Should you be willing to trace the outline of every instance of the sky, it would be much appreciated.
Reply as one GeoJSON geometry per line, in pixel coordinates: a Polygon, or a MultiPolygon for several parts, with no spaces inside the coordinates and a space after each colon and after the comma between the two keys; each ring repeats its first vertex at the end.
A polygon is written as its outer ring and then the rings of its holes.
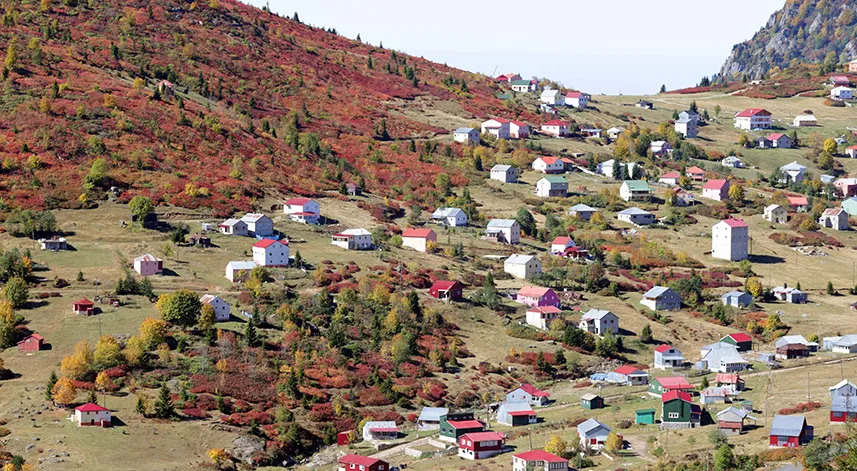
{"type": "Polygon", "coordinates": [[[483,3],[457,0],[435,0],[429,3],[410,0],[315,0],[306,3],[289,0],[242,0],[260,7],[268,4],[272,12],[290,16],[297,10],[301,21],[318,27],[335,28],[340,34],[353,39],[359,34],[364,41],[463,69],[486,74],[517,73],[524,77],[549,78],[566,86],[590,93],[638,95],[656,93],[663,83],[669,90],[693,86],[704,76],[716,73],[731,51],[733,45],[748,39],[767,22],[770,15],[783,6],[785,0],[720,0],[705,2],[682,0],[613,0],[606,3],[576,0],[555,4],[500,0],[483,3]]]}

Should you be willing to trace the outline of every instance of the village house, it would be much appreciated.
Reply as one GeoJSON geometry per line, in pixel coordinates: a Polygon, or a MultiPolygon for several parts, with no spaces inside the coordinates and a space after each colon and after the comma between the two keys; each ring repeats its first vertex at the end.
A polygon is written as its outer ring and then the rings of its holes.
{"type": "Polygon", "coordinates": [[[768,129],[772,126],[772,114],[766,110],[758,108],[751,108],[740,112],[735,115],[734,123],[734,127],[745,130],[768,129]]]}
{"type": "Polygon", "coordinates": [[[676,310],[681,308],[681,298],[679,294],[670,288],[661,286],[655,286],[643,294],[640,304],[644,305],[652,310],[676,310]]]}
{"type": "Polygon", "coordinates": [[[598,128],[590,127],[584,127],[579,130],[580,134],[587,138],[591,138],[600,139],[602,136],[602,129],[598,128]]]}
{"type": "Polygon", "coordinates": [[[577,91],[569,91],[565,96],[565,105],[575,108],[586,108],[588,104],[592,97],[588,94],[577,91]]]}
{"type": "Polygon", "coordinates": [[[647,373],[631,365],[624,365],[607,374],[607,381],[615,384],[635,386],[646,385],[648,384],[650,375],[647,373]]]}
{"type": "Polygon", "coordinates": [[[729,182],[724,179],[716,179],[710,180],[704,183],[702,197],[722,202],[727,200],[730,186],[729,182]]]}
{"type": "Polygon", "coordinates": [[[826,174],[821,174],[820,176],[819,174],[819,179],[823,185],[828,185],[833,184],[836,179],[836,177],[832,175],[826,174]]]}
{"type": "MultiPolygon", "coordinates": [[[[836,180],[835,180],[833,184],[843,198],[847,198],[857,196],[857,178],[841,178],[836,180]]],[[[857,148],[857,146],[853,147],[857,148]]]]}
{"type": "Polygon", "coordinates": [[[743,371],[747,369],[749,363],[743,358],[735,346],[724,342],[716,342],[716,343],[705,346],[700,349],[700,361],[697,366],[701,369],[717,373],[731,373],[743,371]]]}
{"type": "Polygon", "coordinates": [[[576,246],[575,241],[570,237],[564,236],[560,236],[553,239],[551,243],[550,253],[555,255],[559,255],[565,253],[568,248],[576,246]]]}
{"type": "Polygon", "coordinates": [[[566,471],[569,469],[568,460],[561,457],[542,450],[531,450],[513,455],[512,466],[512,471],[566,471]]]}
{"type": "Polygon", "coordinates": [[[586,449],[590,449],[595,451],[599,451],[604,448],[607,439],[611,431],[609,427],[602,423],[592,418],[590,418],[577,426],[577,429],[580,445],[586,449]]]}
{"type": "Polygon", "coordinates": [[[226,278],[233,282],[241,281],[246,278],[250,271],[257,266],[255,261],[230,261],[226,266],[226,278]]]}
{"type": "Polygon", "coordinates": [[[660,176],[658,180],[659,183],[670,185],[678,185],[680,177],[679,173],[674,171],[670,171],[660,176]]]}
{"type": "Polygon", "coordinates": [[[509,134],[511,139],[524,139],[530,136],[531,131],[529,125],[521,121],[511,121],[509,124],[509,134]]]}
{"type": "Polygon", "coordinates": [[[553,105],[545,103],[540,103],[539,106],[539,111],[544,114],[549,114],[554,115],[558,114],[558,109],[553,105]]]}
{"type": "Polygon", "coordinates": [[[681,391],[693,394],[695,388],[684,377],[676,376],[671,377],[660,377],[650,379],[649,384],[648,393],[656,397],[662,397],[663,394],[672,391],[681,391]]]}
{"type": "Polygon", "coordinates": [[[408,247],[420,252],[427,252],[429,242],[436,243],[438,238],[432,229],[420,229],[408,228],[402,234],[402,247],[408,247]]]}
{"type": "Polygon", "coordinates": [[[698,134],[698,130],[697,121],[692,119],[686,118],[679,118],[674,124],[675,131],[681,135],[686,138],[696,138],[698,134]]]}
{"type": "Polygon", "coordinates": [[[853,99],[853,89],[846,86],[838,86],[830,90],[830,98],[834,100],[838,100],[840,101],[853,99]]]}
{"type": "Polygon", "coordinates": [[[769,443],[770,447],[798,447],[807,443],[813,439],[813,428],[807,425],[805,417],[797,415],[775,415],[771,424],[769,438],[769,443]]]}
{"type": "Polygon", "coordinates": [[[519,223],[513,219],[493,219],[488,222],[485,235],[490,240],[500,243],[515,245],[520,243],[520,237],[521,231],[519,223]]]}
{"type": "Polygon", "coordinates": [[[565,105],[565,97],[562,95],[560,90],[548,88],[545,88],[540,95],[540,102],[555,106],[561,106],[565,105]]]}
{"type": "Polygon", "coordinates": [[[569,133],[569,123],[565,121],[559,120],[552,120],[542,124],[540,128],[542,133],[550,135],[557,137],[566,137],[569,133]]]}
{"type": "Polygon", "coordinates": [[[763,218],[766,220],[773,223],[782,224],[786,224],[788,220],[788,211],[782,206],[776,204],[772,204],[765,207],[763,218]]]}
{"type": "Polygon", "coordinates": [[[435,298],[444,301],[457,301],[463,299],[463,285],[457,281],[442,280],[438,280],[430,287],[429,292],[430,295],[435,298]]]}
{"type": "Polygon", "coordinates": [[[47,240],[46,238],[39,239],[40,246],[42,250],[54,251],[67,250],[68,248],[67,242],[65,238],[55,236],[47,240]]]}
{"type": "Polygon", "coordinates": [[[509,165],[504,165],[498,164],[493,166],[490,172],[490,178],[504,183],[515,183],[517,180],[517,169],[509,165]]]}
{"type": "Polygon", "coordinates": [[[514,92],[521,93],[527,93],[535,90],[535,84],[528,80],[515,80],[510,83],[510,87],[514,92]]]}
{"type": "Polygon", "coordinates": [[[449,409],[440,407],[423,407],[419,416],[418,417],[416,422],[418,431],[440,430],[441,418],[449,413],[449,409]]]}
{"type": "Polygon", "coordinates": [[[532,162],[532,170],[546,174],[550,174],[563,173],[565,170],[565,164],[557,157],[539,157],[532,162]]]}
{"type": "Polygon", "coordinates": [[[561,306],[561,301],[554,291],[550,288],[546,288],[537,286],[528,285],[521,288],[516,295],[516,301],[529,307],[546,306],[552,306],[558,308],[561,306]]]}
{"type": "Polygon", "coordinates": [[[776,148],[790,148],[794,145],[792,139],[788,136],[782,133],[771,133],[766,136],[766,139],[771,143],[771,147],[776,148]]]}
{"type": "Polygon", "coordinates": [[[481,138],[479,130],[472,128],[458,128],[454,130],[453,135],[454,141],[469,145],[477,145],[481,142],[481,138]]]}
{"type": "Polygon", "coordinates": [[[347,250],[369,250],[373,247],[371,234],[368,230],[361,228],[350,229],[331,235],[331,244],[347,250]]]}
{"type": "Polygon", "coordinates": [[[857,158],[857,146],[850,146],[848,147],[847,147],[845,152],[848,157],[851,158],[857,158]]]}
{"type": "Polygon", "coordinates": [[[848,354],[857,353],[857,335],[851,334],[849,335],[830,337],[825,337],[823,340],[824,349],[837,353],[848,354]]]}
{"type": "Polygon", "coordinates": [[[347,454],[338,459],[337,471],[388,471],[389,467],[388,463],[380,459],[367,456],[363,456],[354,454],[347,454]]]}
{"type": "Polygon", "coordinates": [[[144,276],[159,274],[161,274],[163,270],[163,261],[160,259],[150,254],[145,254],[145,255],[138,257],[133,260],[133,265],[134,269],[139,275],[144,276]]]}
{"type": "Polygon", "coordinates": [[[474,412],[461,412],[449,413],[440,417],[440,423],[439,440],[456,443],[462,435],[469,433],[485,431],[486,427],[484,423],[475,419],[474,412]]]}
{"type": "Polygon", "coordinates": [[[26,337],[16,343],[17,350],[20,352],[26,352],[39,351],[43,349],[45,343],[43,337],[37,333],[34,333],[26,337]]]}
{"type": "Polygon", "coordinates": [[[501,118],[496,118],[485,121],[481,125],[481,133],[484,134],[488,133],[498,139],[510,139],[511,135],[511,128],[510,130],[511,121],[501,118]]]}
{"type": "Polygon", "coordinates": [[[624,171],[624,179],[632,178],[635,173],[642,174],[643,169],[639,164],[632,162],[625,163],[619,162],[619,163],[614,159],[609,159],[609,160],[599,163],[596,168],[596,173],[603,175],[609,178],[616,178],[620,177],[620,166],[624,171]]]}
{"type": "Polygon", "coordinates": [[[203,305],[210,305],[215,313],[215,318],[217,322],[225,322],[229,320],[231,316],[231,305],[217,295],[205,294],[200,298],[200,303],[203,305]]]}
{"type": "Polygon", "coordinates": [[[290,256],[290,249],[289,244],[285,240],[263,239],[252,246],[253,261],[259,266],[270,267],[288,267],[290,263],[289,254],[290,256]]]}
{"type": "Polygon", "coordinates": [[[799,344],[789,344],[776,348],[775,358],[778,360],[788,360],[798,358],[805,358],[810,356],[809,348],[805,345],[799,344]]]}
{"type": "Polygon", "coordinates": [[[557,197],[566,198],[568,191],[568,182],[563,176],[547,175],[539,180],[536,185],[536,195],[540,197],[557,197]]]}
{"type": "Polygon", "coordinates": [[[674,368],[679,368],[683,366],[685,362],[685,360],[681,351],[669,345],[660,345],[654,349],[654,368],[664,370],[674,368]]]}
{"type": "Polygon", "coordinates": [[[786,335],[777,339],[774,346],[779,347],[789,345],[803,345],[807,347],[810,352],[817,352],[819,347],[818,342],[811,342],[806,339],[803,335],[786,335]]]}
{"type": "Polygon", "coordinates": [[[498,432],[475,432],[465,434],[458,439],[458,456],[465,459],[476,460],[489,458],[505,451],[505,435],[498,432]]]}
{"type": "Polygon", "coordinates": [[[685,169],[685,175],[695,181],[703,181],[705,178],[705,171],[697,166],[693,166],[685,169]]]}
{"type": "Polygon", "coordinates": [[[828,228],[840,231],[845,231],[849,230],[848,214],[843,208],[828,208],[823,211],[821,218],[820,216],[818,223],[822,228],[828,228]]]}
{"type": "Polygon", "coordinates": [[[729,291],[721,296],[721,303],[725,306],[729,306],[739,308],[747,307],[751,305],[753,301],[753,296],[748,293],[736,290],[729,291]]]}
{"type": "Polygon", "coordinates": [[[810,127],[817,126],[818,122],[817,118],[813,115],[807,114],[802,115],[798,115],[794,118],[793,123],[793,127],[810,127]]]}
{"type": "Polygon", "coordinates": [[[790,209],[796,212],[806,212],[809,204],[807,196],[788,196],[786,197],[790,207],[790,209]]]}
{"type": "Polygon", "coordinates": [[[853,59],[855,60],[851,60],[848,64],[848,71],[851,72],[857,72],[857,59],[853,59]]]}
{"type": "Polygon", "coordinates": [[[77,315],[90,315],[94,313],[94,302],[91,301],[85,298],[83,298],[78,301],[73,301],[73,312],[77,315]]]}
{"type": "Polygon", "coordinates": [[[284,203],[284,214],[288,215],[292,221],[300,223],[311,224],[318,224],[320,216],[320,206],[318,202],[308,198],[291,198],[284,203]]]}
{"type": "Polygon", "coordinates": [[[256,237],[269,237],[274,235],[273,221],[266,215],[258,213],[247,213],[240,219],[246,224],[249,235],[256,237]]]}
{"type": "Polygon", "coordinates": [[[604,407],[604,399],[600,396],[590,393],[588,393],[581,396],[581,408],[588,410],[593,410],[600,409],[604,407]]]}
{"type": "Polygon", "coordinates": [[[781,301],[785,301],[792,304],[803,304],[807,302],[807,294],[804,292],[793,287],[789,287],[785,282],[782,286],[773,287],[772,293],[775,298],[781,301]]]}
{"type": "Polygon", "coordinates": [[[661,157],[667,154],[672,152],[672,148],[669,142],[662,140],[658,140],[650,142],[650,150],[652,155],[661,157]]]}
{"type": "Polygon", "coordinates": [[[829,83],[834,86],[850,86],[850,80],[848,76],[842,75],[835,75],[830,77],[829,83]]]}
{"type": "Polygon", "coordinates": [[[738,373],[716,373],[714,383],[718,387],[726,387],[731,388],[734,392],[739,392],[745,390],[745,382],[738,373]]]}
{"type": "Polygon", "coordinates": [[[589,221],[594,213],[598,212],[599,210],[584,204],[578,204],[573,206],[568,209],[567,214],[578,218],[584,221],[589,221]]]}
{"type": "Polygon", "coordinates": [[[579,324],[579,328],[587,332],[600,336],[604,335],[608,331],[614,334],[619,334],[619,318],[611,312],[606,310],[591,309],[582,316],[579,324]]]}
{"type": "Polygon", "coordinates": [[[230,218],[222,222],[219,226],[221,233],[226,235],[243,236],[245,237],[249,235],[247,224],[243,221],[239,219],[230,218]]]}
{"type": "Polygon", "coordinates": [[[745,163],[739,158],[735,156],[727,156],[721,161],[721,165],[725,167],[732,168],[745,168],[745,163]]]}
{"type": "Polygon", "coordinates": [[[644,409],[639,409],[635,410],[635,424],[642,425],[651,425],[655,423],[655,419],[656,411],[654,408],[648,408],[644,409]]]}
{"type": "Polygon", "coordinates": [[[789,184],[802,182],[805,177],[807,169],[808,168],[794,161],[779,168],[783,175],[780,180],[781,183],[789,184]]]}
{"type": "Polygon", "coordinates": [[[714,258],[732,261],[740,261],[748,258],[749,236],[749,227],[742,219],[730,218],[719,222],[712,227],[712,257],[714,258]]]}
{"type": "Polygon", "coordinates": [[[546,391],[543,391],[527,383],[523,383],[517,388],[507,393],[505,399],[505,403],[511,403],[520,402],[528,404],[531,406],[537,406],[542,407],[548,404],[550,393],[546,391]]]}
{"type": "Polygon", "coordinates": [[[755,424],[756,419],[749,415],[749,412],[743,409],[729,406],[716,414],[717,427],[719,431],[725,435],[740,435],[746,429],[748,420],[755,424]]]}
{"type": "Polygon", "coordinates": [[[620,187],[619,193],[621,198],[625,201],[629,202],[634,201],[641,201],[646,202],[650,200],[653,192],[646,181],[642,180],[625,180],[620,187]]]}
{"type": "Polygon", "coordinates": [[[109,409],[108,409],[91,402],[77,407],[76,406],[73,419],[75,424],[79,427],[84,426],[93,426],[108,427],[112,425],[112,418],[109,409]]]}
{"type": "Polygon", "coordinates": [[[522,279],[528,279],[540,274],[542,271],[542,264],[535,256],[531,255],[513,254],[504,261],[504,272],[508,273],[517,278],[522,279]]]}
{"type": "Polygon", "coordinates": [[[395,421],[367,421],[362,428],[362,436],[364,441],[386,441],[398,439],[398,428],[395,421]]]}
{"type": "Polygon", "coordinates": [[[857,385],[846,379],[840,380],[840,382],[833,386],[829,387],[829,392],[831,399],[832,399],[838,396],[845,396],[853,398],[857,402],[857,385]]]}
{"type": "Polygon", "coordinates": [[[197,233],[188,237],[189,242],[192,246],[196,246],[204,248],[208,248],[212,246],[211,242],[211,238],[207,235],[199,233],[197,233]]]}
{"type": "Polygon", "coordinates": [[[558,318],[561,313],[560,309],[554,306],[538,306],[527,309],[525,315],[526,323],[540,330],[549,330],[552,322],[558,318]]]}
{"type": "Polygon", "coordinates": [[[158,92],[161,96],[165,98],[169,98],[174,96],[174,84],[167,80],[161,80],[156,84],[156,88],[158,92]]]}
{"type": "Polygon", "coordinates": [[[691,396],[688,392],[674,390],[664,393],[661,397],[662,403],[661,426],[661,430],[683,428],[693,428],[699,426],[701,422],[701,409],[697,404],[693,404],[691,396]]]}
{"type": "Polygon", "coordinates": [[[468,220],[466,213],[458,208],[439,207],[432,214],[432,220],[442,225],[452,227],[462,227],[467,226],[468,220]]]}
{"type": "Polygon", "coordinates": [[[732,398],[735,394],[734,390],[728,387],[711,386],[700,391],[699,401],[700,405],[705,406],[715,404],[723,404],[732,402],[732,398]]]}
{"type": "Polygon", "coordinates": [[[830,414],[830,424],[836,424],[849,422],[853,424],[857,419],[857,399],[853,396],[836,396],[831,399],[830,414]]]}
{"type": "Polygon", "coordinates": [[[511,426],[524,426],[538,423],[538,417],[529,404],[522,402],[504,402],[497,408],[497,422],[504,425],[511,426]]]}
{"type": "Polygon", "coordinates": [[[678,207],[682,207],[691,206],[695,203],[695,198],[694,194],[680,187],[676,186],[670,190],[673,196],[673,205],[678,207]]]}
{"type": "Polygon", "coordinates": [[[606,132],[607,135],[609,139],[614,140],[618,139],[619,135],[625,130],[623,128],[615,127],[610,127],[606,132]]]}

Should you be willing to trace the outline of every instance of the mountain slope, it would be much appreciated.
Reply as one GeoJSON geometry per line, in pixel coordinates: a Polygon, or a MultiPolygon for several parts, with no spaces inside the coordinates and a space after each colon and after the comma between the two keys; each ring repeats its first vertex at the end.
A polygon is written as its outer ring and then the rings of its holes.
{"type": "MultiPolygon", "coordinates": [[[[342,181],[362,181],[369,191],[394,196],[431,193],[435,175],[444,171],[443,158],[421,159],[404,144],[394,147],[377,139],[383,119],[391,139],[432,136],[446,130],[407,119],[392,109],[415,98],[455,101],[464,110],[462,119],[498,113],[507,117],[520,111],[502,108],[494,86],[487,78],[352,40],[230,0],[195,2],[176,0],[103,0],[96,2],[47,0],[40,2],[8,2],[0,34],[7,54],[0,108],[0,192],[7,206],[36,207],[77,206],[82,201],[100,198],[113,185],[123,192],[123,200],[138,192],[185,207],[213,207],[215,214],[229,214],[235,209],[249,209],[256,198],[284,193],[313,194],[338,187],[342,181]],[[86,178],[93,161],[105,158],[108,172],[86,178]],[[157,88],[162,79],[174,83],[173,94],[157,88]]],[[[465,182],[467,177],[449,165],[453,184],[465,182]]]]}
{"type": "Polygon", "coordinates": [[[719,74],[729,79],[740,79],[745,76],[751,79],[761,78],[775,67],[784,68],[800,63],[823,63],[832,71],[836,65],[857,57],[857,0],[787,0],[783,8],[771,15],[766,25],[755,34],[751,40],[735,45],[719,74]]]}

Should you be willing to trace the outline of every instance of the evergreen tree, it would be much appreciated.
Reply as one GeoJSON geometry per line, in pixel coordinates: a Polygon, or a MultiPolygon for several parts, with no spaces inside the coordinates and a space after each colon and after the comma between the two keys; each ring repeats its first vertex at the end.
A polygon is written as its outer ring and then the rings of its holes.
{"type": "Polygon", "coordinates": [[[136,402],[135,411],[142,416],[146,416],[147,408],[146,403],[142,395],[139,395],[136,402]]]}
{"type": "Polygon", "coordinates": [[[299,16],[297,12],[294,12],[292,19],[292,21],[299,23],[301,22],[299,18],[299,16]]]}
{"type": "Polygon", "coordinates": [[[174,405],[171,399],[170,392],[165,381],[160,388],[158,398],[154,405],[155,409],[155,416],[158,418],[164,418],[164,419],[172,417],[174,413],[174,405]]]}
{"type": "Polygon", "coordinates": [[[651,326],[647,323],[642,329],[640,335],[640,340],[645,343],[649,343],[653,340],[653,336],[651,326]]]}
{"type": "Polygon", "coordinates": [[[565,357],[564,351],[560,348],[555,354],[555,364],[561,367],[565,365],[567,361],[565,357]]]}
{"type": "Polygon", "coordinates": [[[526,207],[522,207],[518,209],[516,219],[518,223],[521,227],[522,232],[526,235],[531,236],[536,234],[537,230],[536,222],[533,216],[526,207]]]}
{"type": "Polygon", "coordinates": [[[483,284],[482,297],[484,302],[489,308],[494,309],[500,305],[500,298],[496,288],[492,272],[489,270],[486,276],[483,284]]]}
{"type": "Polygon", "coordinates": [[[659,93],[665,93],[667,91],[666,88],[665,84],[662,84],[660,88],[659,93]]]}
{"type": "Polygon", "coordinates": [[[826,289],[827,294],[833,296],[836,292],[831,281],[828,281],[826,289]]]}
{"type": "Polygon", "coordinates": [[[256,329],[253,322],[247,322],[244,334],[246,346],[252,348],[259,346],[259,340],[256,329]]]}
{"type": "Polygon", "coordinates": [[[46,385],[45,392],[45,399],[49,401],[53,401],[52,400],[53,389],[58,380],[58,378],[55,371],[51,371],[49,378],[46,385]]]}

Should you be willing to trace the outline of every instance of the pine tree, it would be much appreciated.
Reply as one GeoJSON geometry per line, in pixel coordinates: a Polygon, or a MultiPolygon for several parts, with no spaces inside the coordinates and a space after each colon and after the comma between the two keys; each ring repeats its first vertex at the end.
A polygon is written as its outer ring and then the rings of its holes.
{"type": "Polygon", "coordinates": [[[93,389],[89,391],[87,398],[87,403],[91,403],[96,404],[98,403],[97,392],[93,389]]]}
{"type": "Polygon", "coordinates": [[[244,333],[246,345],[251,348],[257,347],[259,343],[259,339],[253,322],[247,322],[244,333]]]}
{"type": "Polygon", "coordinates": [[[565,357],[564,351],[560,348],[555,354],[555,363],[559,366],[563,366],[565,365],[567,361],[565,357]]]}
{"type": "Polygon", "coordinates": [[[165,381],[160,388],[158,398],[154,405],[155,409],[155,416],[159,418],[169,418],[173,416],[174,412],[174,405],[171,399],[169,390],[165,381]]]}
{"type": "Polygon", "coordinates": [[[356,41],[361,42],[362,44],[362,40],[360,34],[358,33],[356,37],[356,41]]]}
{"type": "Polygon", "coordinates": [[[299,23],[301,22],[299,18],[299,16],[297,12],[294,12],[292,19],[292,21],[299,23]]]}
{"type": "Polygon", "coordinates": [[[660,90],[659,93],[664,93],[666,92],[666,88],[665,84],[662,84],[661,88],[660,86],[660,90]]]}
{"type": "Polygon", "coordinates": [[[138,395],[135,408],[135,411],[142,416],[145,416],[147,411],[147,406],[145,400],[142,395],[138,395]]]}
{"type": "Polygon", "coordinates": [[[640,340],[645,343],[648,343],[652,341],[653,337],[651,326],[647,323],[642,329],[640,335],[640,340]]]}
{"type": "Polygon", "coordinates": [[[832,295],[831,296],[835,294],[835,290],[831,281],[828,281],[826,291],[828,295],[832,295]]]}
{"type": "Polygon", "coordinates": [[[55,371],[51,371],[51,373],[47,382],[45,390],[45,399],[52,402],[52,392],[54,387],[58,380],[58,378],[55,371]]]}

